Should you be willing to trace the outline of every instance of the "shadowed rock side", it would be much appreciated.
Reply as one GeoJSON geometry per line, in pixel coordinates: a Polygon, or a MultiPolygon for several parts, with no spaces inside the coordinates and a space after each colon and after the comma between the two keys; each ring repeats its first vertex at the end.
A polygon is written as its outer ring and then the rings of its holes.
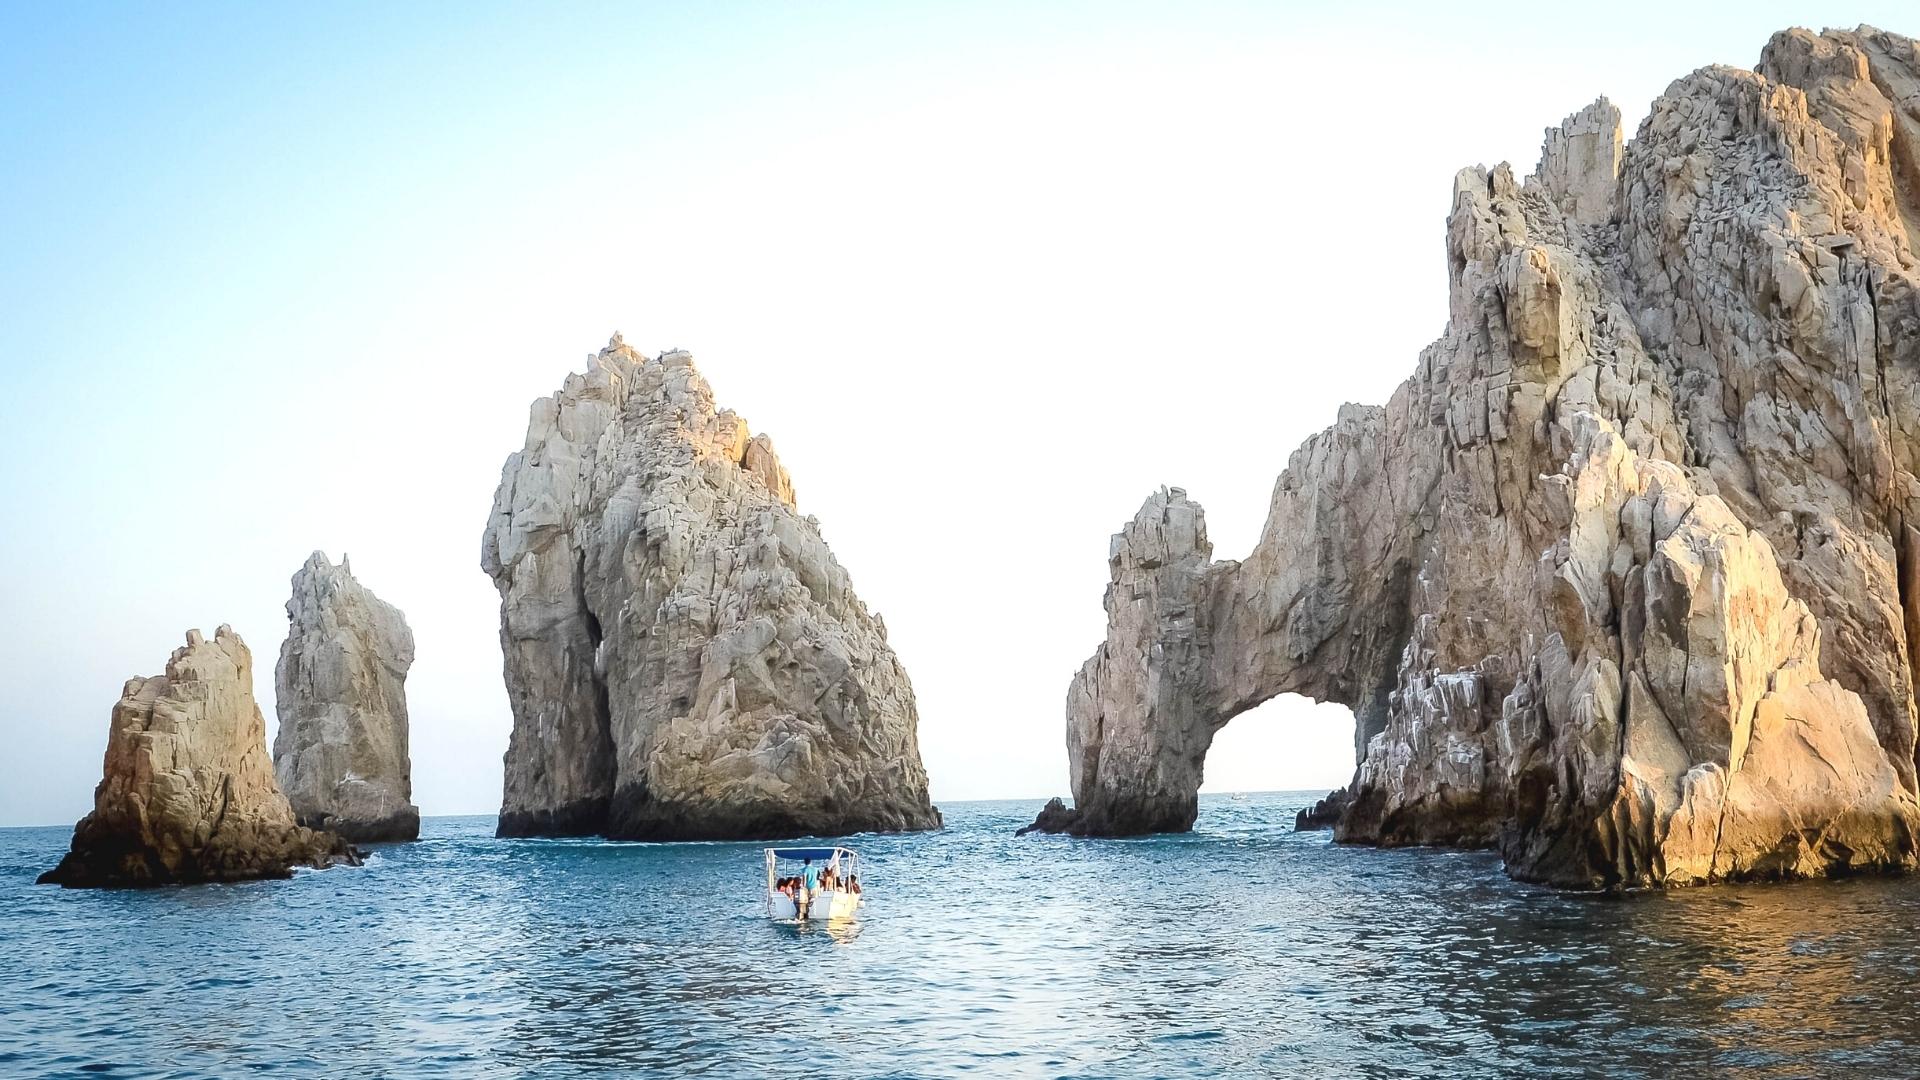
{"type": "Polygon", "coordinates": [[[354,842],[407,841],[419,836],[419,810],[411,801],[409,731],[404,682],[415,655],[412,634],[399,610],[377,598],[354,578],[345,559],[336,568],[322,552],[315,552],[294,576],[287,610],[291,624],[276,667],[276,703],[279,725],[274,745],[275,774],[301,825],[335,831],[354,842]]]}
{"type": "Polygon", "coordinates": [[[1055,797],[1047,802],[1033,823],[1015,830],[1016,837],[1033,832],[1056,834],[1073,832],[1078,817],[1077,811],[1066,806],[1061,798],[1055,797]]]}
{"type": "Polygon", "coordinates": [[[533,404],[525,449],[508,457],[483,542],[482,564],[500,589],[506,681],[515,722],[507,757],[500,835],[578,835],[666,839],[762,838],[938,828],[917,746],[917,712],[910,682],[886,640],[884,624],[861,603],[811,518],[797,514],[791,482],[766,435],[753,436],[732,411],[716,411],[711,390],[684,351],[646,358],[616,337],[558,392],[533,404]]]}
{"type": "Polygon", "coordinates": [[[336,834],[299,827],[289,804],[276,785],[266,749],[264,720],[253,698],[250,652],[237,634],[223,624],[209,643],[195,630],[170,657],[164,675],[129,680],[113,713],[95,809],[77,824],[69,853],[38,881],[73,887],[122,887],[289,877],[294,866],[322,868],[338,862],[358,865],[354,851],[336,834]]]}
{"type": "Polygon", "coordinates": [[[1296,812],[1295,831],[1310,831],[1330,829],[1339,822],[1352,802],[1346,787],[1334,791],[1311,806],[1296,812]]]}
{"type": "Polygon", "coordinates": [[[1514,876],[1576,887],[1657,885],[1913,867],[1916,855],[1914,644],[1920,641],[1920,312],[1914,266],[1920,185],[1920,66],[1911,40],[1865,29],[1775,35],[1756,73],[1712,66],[1672,83],[1629,144],[1604,98],[1548,132],[1539,170],[1522,184],[1506,166],[1460,172],[1446,229],[1451,314],[1446,330],[1384,407],[1344,406],[1336,424],[1297,449],[1275,486],[1265,532],[1245,562],[1212,561],[1200,507],[1175,488],[1155,494],[1112,542],[1107,640],[1071,682],[1066,725],[1079,833],[1116,834],[1190,828],[1207,745],[1231,716],[1287,691],[1354,709],[1359,763],[1335,837],[1352,843],[1498,846],[1514,876]]]}

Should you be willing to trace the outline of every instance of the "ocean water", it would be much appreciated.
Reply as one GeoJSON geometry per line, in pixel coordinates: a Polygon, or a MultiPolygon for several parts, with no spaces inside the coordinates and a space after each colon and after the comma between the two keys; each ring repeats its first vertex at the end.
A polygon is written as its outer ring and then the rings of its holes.
{"type": "Polygon", "coordinates": [[[1608,1075],[1915,1076],[1920,1065],[1920,878],[1730,887],[1617,897],[1560,894],[1508,881],[1491,854],[1349,848],[1291,830],[1292,814],[1319,792],[1206,798],[1194,833],[1119,842],[1012,836],[1038,802],[949,804],[943,833],[857,837],[869,905],[855,928],[799,930],[761,918],[761,845],[494,840],[491,818],[430,818],[419,843],[381,848],[365,868],[301,873],[291,881],[124,892],[67,891],[31,883],[66,848],[67,829],[0,829],[0,1076],[591,1076],[1082,1077],[1608,1075]]]}

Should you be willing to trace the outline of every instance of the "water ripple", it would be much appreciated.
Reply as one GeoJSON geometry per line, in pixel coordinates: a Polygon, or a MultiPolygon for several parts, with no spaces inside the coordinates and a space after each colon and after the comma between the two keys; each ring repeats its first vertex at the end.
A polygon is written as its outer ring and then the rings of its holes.
{"type": "Polygon", "coordinates": [[[1508,882],[1487,853],[1345,849],[1287,827],[1305,794],[1204,800],[1200,828],[1190,836],[1091,842],[1009,835],[1031,804],[955,804],[940,835],[860,838],[871,909],[859,927],[828,931],[771,926],[759,917],[756,845],[492,840],[490,818],[431,819],[422,843],[381,849],[364,869],[299,874],[291,881],[119,893],[69,892],[30,885],[64,848],[67,830],[0,830],[0,1071],[8,1075],[190,1076],[224,1074],[540,1077],[619,1074],[1059,1077],[1269,1075],[1442,1076],[1643,1076],[1694,1070],[1765,1077],[1817,1074],[1910,1075],[1918,1072],[1920,879],[1876,879],[1609,897],[1563,895],[1508,882]]]}

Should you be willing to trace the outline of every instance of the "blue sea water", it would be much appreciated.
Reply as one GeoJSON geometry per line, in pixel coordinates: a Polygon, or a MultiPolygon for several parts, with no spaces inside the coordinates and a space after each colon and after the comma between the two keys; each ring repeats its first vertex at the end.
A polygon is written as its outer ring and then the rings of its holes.
{"type": "Polygon", "coordinates": [[[0,829],[0,1076],[613,1076],[1062,1077],[1616,1075],[1915,1076],[1920,1063],[1920,879],[1880,878],[1607,897],[1561,894],[1508,881],[1490,854],[1349,848],[1291,830],[1292,813],[1318,792],[1206,798],[1194,833],[1122,842],[1011,836],[1037,809],[1035,802],[950,804],[942,833],[853,838],[865,861],[866,914],[852,930],[792,929],[762,919],[760,845],[493,840],[491,817],[429,819],[419,843],[381,848],[365,868],[300,873],[291,881],[126,892],[67,891],[31,883],[66,848],[68,829],[0,829]]]}

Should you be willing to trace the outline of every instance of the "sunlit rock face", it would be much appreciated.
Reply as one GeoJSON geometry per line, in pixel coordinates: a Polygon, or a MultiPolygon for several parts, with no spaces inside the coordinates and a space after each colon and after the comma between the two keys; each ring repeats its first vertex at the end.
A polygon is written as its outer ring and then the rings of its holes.
{"type": "Polygon", "coordinates": [[[278,730],[273,747],[276,776],[302,825],[333,830],[355,842],[413,840],[419,835],[419,809],[411,802],[411,774],[405,680],[414,659],[414,639],[399,609],[382,601],[355,579],[345,559],[336,567],[322,552],[315,552],[294,576],[288,605],[289,631],[275,670],[278,730]]]}
{"type": "Polygon", "coordinates": [[[482,564],[500,590],[506,681],[515,722],[506,760],[501,835],[602,834],[629,839],[758,838],[939,827],[918,754],[915,695],[878,616],[867,611],[820,535],[818,522],[797,512],[792,483],[769,441],[730,411],[716,411],[711,390],[684,351],[647,358],[616,338],[555,394],[534,403],[524,449],[508,457],[483,541],[482,564]]]}
{"type": "Polygon", "coordinates": [[[69,853],[39,881],[74,887],[127,887],[285,877],[298,866],[321,868],[337,862],[357,863],[357,856],[339,835],[298,826],[290,803],[277,787],[266,745],[264,719],[253,697],[251,653],[239,636],[223,624],[210,642],[195,630],[169,658],[164,675],[130,679],[113,711],[95,809],[77,824],[69,853]]]}
{"type": "Polygon", "coordinates": [[[1276,484],[1264,535],[1245,562],[1212,561],[1200,509],[1177,490],[1154,494],[1112,543],[1107,640],[1071,683],[1066,720],[1079,832],[1118,833],[1189,828],[1207,744],[1230,717],[1283,691],[1345,704],[1356,712],[1359,762],[1335,836],[1351,843],[1495,846],[1517,877],[1579,887],[1662,885],[1912,867],[1916,849],[1914,649],[1920,634],[1920,314],[1914,253],[1920,231],[1920,67],[1912,40],[1865,29],[1775,35],[1755,72],[1711,66],[1672,83],[1631,142],[1620,141],[1617,111],[1602,99],[1548,132],[1540,168],[1523,182],[1505,166],[1461,171],[1446,224],[1450,322],[1385,407],[1351,407],[1295,453],[1276,484]]]}

